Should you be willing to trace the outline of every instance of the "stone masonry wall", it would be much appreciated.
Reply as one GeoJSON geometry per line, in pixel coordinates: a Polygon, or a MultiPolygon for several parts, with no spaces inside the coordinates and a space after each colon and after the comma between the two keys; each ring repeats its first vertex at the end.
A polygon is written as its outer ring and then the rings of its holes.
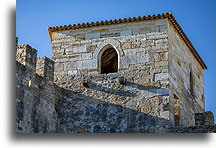
{"type": "MultiPolygon", "coordinates": [[[[195,113],[200,113],[204,112],[204,79],[203,70],[201,66],[195,58],[187,46],[170,23],[168,25],[168,32],[169,54],[169,71],[170,93],[170,101],[172,109],[173,111],[174,109],[174,94],[179,98],[180,104],[180,125],[183,126],[194,126],[195,124],[195,113]],[[190,87],[191,83],[190,78],[190,72],[192,73],[193,87],[193,92],[191,92],[190,87]]],[[[171,120],[174,120],[174,115],[172,115],[171,120]]]]}
{"type": "Polygon", "coordinates": [[[16,87],[17,91],[16,106],[17,113],[16,114],[16,132],[19,133],[42,133],[40,132],[46,133],[55,132],[57,123],[57,115],[55,110],[57,86],[53,82],[53,61],[45,57],[37,59],[37,51],[28,45],[26,44],[17,46],[16,63],[16,87]]]}
{"type": "Polygon", "coordinates": [[[64,31],[56,31],[52,33],[52,61],[48,58],[44,57],[37,58],[37,51],[28,45],[23,45],[17,46],[16,63],[16,87],[17,91],[16,104],[16,132],[19,133],[121,133],[181,133],[188,132],[192,133],[215,132],[214,120],[212,113],[208,112],[204,112],[204,104],[203,75],[202,68],[168,21],[168,19],[158,19],[132,23],[94,27],[64,31]],[[101,74],[101,55],[107,48],[114,48],[118,55],[118,71],[113,73],[101,74]],[[180,99],[177,101],[180,105],[180,127],[174,127],[175,123],[174,116],[174,95],[180,99]],[[191,71],[194,79],[193,92],[191,94],[190,79],[190,73],[191,71]]]}
{"type": "Polygon", "coordinates": [[[67,90],[62,101],[59,118],[60,125],[58,129],[60,133],[95,132],[113,132],[117,133],[128,132],[162,132],[166,126],[171,125],[170,121],[166,118],[169,117],[169,112],[167,108],[167,104],[169,101],[168,93],[166,89],[156,87],[148,84],[155,84],[153,83],[147,83],[143,86],[138,84],[132,83],[129,81],[123,85],[119,83],[119,76],[124,74],[118,73],[114,73],[106,75],[85,77],[85,82],[87,82],[87,87],[82,86],[83,82],[80,79],[76,81],[71,81],[75,84],[80,83],[80,88],[76,90],[67,90]]]}
{"type": "Polygon", "coordinates": [[[195,126],[183,126],[171,127],[167,127],[165,130],[166,133],[215,133],[216,131],[216,125],[214,123],[214,117],[212,112],[208,111],[208,112],[199,113],[195,113],[195,126]]]}
{"type": "Polygon", "coordinates": [[[169,121],[169,112],[168,67],[168,43],[166,29],[167,19],[161,20],[148,21],[140,23],[130,23],[121,25],[105,26],[88,29],[82,29],[57,32],[53,32],[52,49],[52,58],[55,62],[54,74],[55,76],[54,81],[58,86],[63,87],[73,92],[77,93],[85,99],[70,99],[69,103],[67,97],[62,101],[70,105],[67,107],[62,104],[61,114],[63,115],[60,120],[60,129],[61,132],[75,132],[68,129],[81,128],[79,132],[94,131],[95,126],[102,132],[114,131],[119,132],[127,132],[127,130],[136,131],[143,130],[143,126],[147,129],[155,125],[162,127],[174,124],[169,121]],[[118,72],[107,74],[100,74],[100,54],[109,47],[114,48],[118,54],[118,72]],[[128,81],[125,85],[119,84],[120,76],[128,81]],[[129,110],[133,111],[133,116],[129,113],[125,113],[124,110],[129,110]],[[93,113],[89,115],[88,108],[92,108],[93,113]],[[105,118],[96,113],[104,112],[105,118]],[[146,32],[143,28],[155,28],[146,32]],[[83,86],[84,81],[88,83],[88,88],[83,86]],[[77,118],[77,121],[71,120],[67,118],[77,118]],[[109,112],[112,112],[113,119],[107,116],[111,117],[109,112]],[[92,32],[99,35],[94,37],[92,32]],[[145,116],[145,122],[141,119],[145,116]],[[162,25],[164,29],[159,29],[162,25]],[[92,105],[90,100],[94,100],[92,105]],[[154,123],[151,121],[154,117],[154,123]],[[80,38],[81,34],[84,37],[80,38]],[[72,106],[73,104],[77,107],[72,106]],[[91,125],[90,122],[92,118],[91,125]]]}

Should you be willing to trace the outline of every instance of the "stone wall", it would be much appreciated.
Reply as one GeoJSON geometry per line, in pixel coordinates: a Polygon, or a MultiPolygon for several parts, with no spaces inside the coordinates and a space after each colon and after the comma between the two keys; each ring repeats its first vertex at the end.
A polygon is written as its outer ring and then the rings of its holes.
{"type": "MultiPolygon", "coordinates": [[[[53,54],[52,58],[55,62],[54,74],[55,76],[54,81],[57,85],[78,93],[82,96],[88,97],[98,101],[98,104],[104,110],[103,104],[111,104],[112,108],[115,106],[120,106],[128,110],[133,110],[137,115],[141,114],[157,118],[152,125],[164,126],[171,125],[169,121],[169,111],[168,68],[168,36],[165,30],[167,19],[162,20],[147,21],[140,23],[131,23],[125,24],[127,27],[120,25],[98,27],[87,29],[82,29],[57,32],[53,32],[52,45],[53,54]],[[118,72],[107,74],[100,74],[100,55],[109,47],[114,48],[118,54],[118,72]],[[89,31],[93,31],[101,35],[96,38],[90,38],[89,31]],[[148,32],[137,31],[144,29],[141,27],[159,28],[156,30],[152,30],[148,32]],[[117,82],[120,77],[122,77],[127,80],[126,84],[122,85],[117,82]],[[102,36],[102,34],[114,32],[115,31],[116,36],[110,35],[102,36]],[[81,38],[75,37],[77,33],[82,34],[86,38],[81,38]],[[83,86],[83,82],[88,82],[88,88],[83,86]],[[129,29],[130,34],[126,34],[125,29],[129,29]],[[163,31],[159,29],[160,25],[164,27],[163,31]],[[139,32],[133,34],[134,30],[139,32]]],[[[75,112],[74,107],[65,108],[63,105],[63,112],[67,114],[64,109],[69,110],[71,114],[80,110],[84,110],[80,120],[82,121],[76,123],[76,126],[91,126],[91,129],[85,129],[84,131],[93,130],[93,126],[105,126],[111,119],[107,118],[99,123],[96,122],[91,125],[86,125],[85,119],[94,119],[94,116],[88,117],[85,113],[86,108],[94,106],[93,108],[99,112],[103,112],[100,108],[94,107],[98,105],[86,104],[84,99],[80,104],[85,104],[77,107],[75,112]]],[[[129,123],[127,124],[128,119],[126,118],[128,115],[123,113],[117,109],[113,109],[113,115],[116,114],[116,120],[112,126],[119,130],[118,132],[125,132],[129,123]],[[120,123],[124,125],[126,127],[120,127],[120,123]],[[122,119],[118,117],[122,115],[122,119]],[[126,121],[120,121],[124,119],[126,121]]],[[[147,125],[151,125],[151,121],[147,120],[142,124],[133,119],[133,124],[140,124],[140,126],[135,126],[138,130],[147,125]]],[[[73,127],[73,123],[71,121],[66,124],[71,128],[73,127]]],[[[78,104],[78,100],[69,102],[72,104],[78,104]]],[[[104,133],[110,130],[107,126],[107,129],[103,129],[104,133]]],[[[61,124],[61,128],[63,131],[67,131],[61,124]]]]}
{"type": "Polygon", "coordinates": [[[53,83],[53,61],[45,57],[37,59],[37,51],[28,45],[26,44],[24,45],[17,46],[16,63],[16,90],[17,94],[16,103],[16,111],[17,109],[16,118],[16,132],[19,133],[32,133],[32,132],[36,133],[47,132],[45,133],[55,132],[57,123],[57,115],[55,109],[56,100],[56,95],[58,87],[53,83]]]}
{"type": "Polygon", "coordinates": [[[159,48],[159,46],[155,46],[155,44],[163,44],[164,46],[162,49],[166,48],[164,44],[165,44],[167,36],[166,33],[167,23],[167,19],[163,19],[159,20],[145,21],[137,23],[128,23],[116,25],[110,25],[98,27],[94,27],[85,29],[78,29],[66,31],[59,31],[53,32],[52,37],[52,58],[55,62],[55,74],[79,75],[84,73],[87,74],[88,72],[95,73],[99,70],[100,62],[99,58],[101,52],[106,49],[109,45],[116,49],[120,58],[119,59],[119,68],[122,69],[127,68],[131,64],[141,64],[149,62],[150,55],[145,52],[152,47],[159,48]],[[149,36],[145,35],[149,32],[149,36]],[[155,43],[154,39],[157,40],[155,43]],[[94,34],[99,34],[97,36],[94,34]]]}
{"type": "Polygon", "coordinates": [[[167,133],[215,133],[216,131],[216,125],[214,123],[214,117],[212,112],[208,111],[208,112],[199,113],[195,113],[195,126],[185,126],[171,127],[167,127],[165,131],[167,133]]]}
{"type": "MultiPolygon", "coordinates": [[[[168,30],[169,62],[169,71],[170,93],[170,101],[172,109],[173,111],[174,109],[174,95],[175,95],[179,98],[180,108],[180,125],[183,126],[194,126],[195,124],[195,113],[200,113],[204,112],[204,80],[203,69],[192,53],[173,27],[169,22],[168,26],[168,30]],[[192,76],[192,78],[190,78],[190,77],[190,72],[192,76]],[[189,85],[193,85],[191,91],[191,86],[189,85]]],[[[174,121],[174,115],[173,115],[169,118],[174,121]]]]}
{"type": "Polygon", "coordinates": [[[122,76],[124,74],[116,73],[111,74],[92,77],[86,77],[85,81],[81,81],[80,79],[76,81],[74,79],[74,84],[80,84],[80,88],[76,90],[67,90],[62,101],[60,117],[60,125],[58,129],[60,133],[93,132],[115,132],[119,133],[126,132],[162,132],[166,126],[171,125],[170,121],[166,118],[169,117],[169,112],[167,106],[169,99],[167,90],[156,86],[148,85],[153,83],[146,83],[146,85],[141,85],[127,81],[123,85],[119,83],[119,76],[122,76]],[[83,82],[88,84],[82,87],[83,82]]]}
{"type": "Polygon", "coordinates": [[[181,39],[173,27],[169,23],[167,18],[163,19],[151,20],[141,22],[110,25],[52,32],[52,60],[45,57],[37,58],[37,51],[28,45],[17,46],[16,63],[16,78],[17,94],[16,103],[17,107],[16,120],[17,133],[103,133],[107,132],[116,133],[143,133],[202,132],[214,132],[214,127],[211,113],[204,113],[204,109],[203,70],[186,45],[181,39]],[[118,58],[118,68],[117,72],[105,74],[101,74],[102,54],[107,48],[112,48],[117,52],[118,58]],[[175,112],[178,105],[180,110],[178,114],[180,123],[178,127],[174,127],[175,123],[175,112]],[[194,79],[189,79],[191,74],[194,79]]]}
{"type": "Polygon", "coordinates": [[[208,111],[209,112],[200,113],[196,113],[195,116],[195,125],[198,126],[210,125],[214,125],[214,116],[212,112],[208,111]]]}

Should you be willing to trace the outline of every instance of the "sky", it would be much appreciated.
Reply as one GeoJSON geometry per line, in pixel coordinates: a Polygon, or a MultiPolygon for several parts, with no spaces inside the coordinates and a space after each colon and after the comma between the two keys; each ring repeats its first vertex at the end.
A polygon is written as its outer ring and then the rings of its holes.
{"type": "Polygon", "coordinates": [[[216,106],[215,101],[216,95],[215,78],[216,74],[215,72],[216,64],[215,60],[216,52],[215,53],[216,47],[215,43],[216,39],[216,1],[214,0],[87,0],[22,0],[17,0],[16,5],[16,35],[19,39],[19,45],[28,44],[38,50],[38,57],[44,56],[51,57],[51,45],[49,35],[47,31],[48,27],[81,23],[123,18],[142,16],[165,13],[171,11],[178,22],[208,67],[208,69],[204,70],[205,100],[205,111],[212,111],[215,115],[215,110],[216,106]]]}

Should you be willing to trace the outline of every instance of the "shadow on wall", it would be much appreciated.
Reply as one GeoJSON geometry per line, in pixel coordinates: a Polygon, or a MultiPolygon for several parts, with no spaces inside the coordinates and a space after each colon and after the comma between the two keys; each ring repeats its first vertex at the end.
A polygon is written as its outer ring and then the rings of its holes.
{"type": "Polygon", "coordinates": [[[65,96],[67,96],[66,99],[62,100],[59,114],[60,124],[57,129],[60,133],[102,133],[106,132],[111,133],[163,133],[166,126],[171,125],[170,121],[162,118],[149,115],[138,110],[132,109],[111,103],[101,100],[86,96],[82,94],[67,90],[64,90],[65,96]]]}
{"type": "MultiPolygon", "coordinates": [[[[88,81],[87,83],[88,87],[94,90],[103,92],[108,93],[119,96],[132,97],[137,97],[138,95],[134,92],[127,91],[119,89],[114,89],[102,86],[99,85],[92,81],[88,81]]],[[[147,92],[154,93],[156,93],[158,97],[159,96],[162,96],[166,95],[165,96],[169,95],[169,93],[168,89],[163,88],[155,86],[145,86],[134,83],[133,82],[125,81],[123,85],[127,86],[129,88],[143,90],[147,92]]]]}

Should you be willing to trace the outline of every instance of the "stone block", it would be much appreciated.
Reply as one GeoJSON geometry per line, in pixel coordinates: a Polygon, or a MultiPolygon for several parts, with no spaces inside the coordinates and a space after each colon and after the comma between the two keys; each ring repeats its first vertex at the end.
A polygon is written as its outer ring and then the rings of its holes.
{"type": "Polygon", "coordinates": [[[68,71],[68,75],[76,75],[77,74],[77,70],[72,70],[74,71],[68,71]]]}
{"type": "Polygon", "coordinates": [[[145,40],[147,41],[142,41],[140,47],[143,48],[154,46],[154,41],[152,40],[145,40]]]}
{"type": "Polygon", "coordinates": [[[140,34],[146,34],[151,32],[151,27],[143,27],[145,28],[140,28],[140,34]]]}
{"type": "Polygon", "coordinates": [[[128,36],[132,35],[132,30],[124,30],[120,32],[120,36],[128,36]]]}
{"type": "Polygon", "coordinates": [[[158,73],[154,75],[154,79],[155,81],[168,80],[169,74],[170,73],[158,73]]]}
{"type": "Polygon", "coordinates": [[[120,36],[120,32],[118,31],[111,31],[107,32],[101,33],[101,38],[115,37],[116,37],[120,36]]]}
{"type": "Polygon", "coordinates": [[[98,32],[94,32],[96,33],[91,33],[85,34],[85,40],[97,39],[100,38],[100,33],[98,32]]]}
{"type": "Polygon", "coordinates": [[[137,62],[138,64],[143,63],[149,62],[149,54],[142,53],[138,53],[137,56],[137,62]]]}
{"type": "Polygon", "coordinates": [[[54,65],[54,71],[58,72],[63,71],[64,67],[64,64],[62,63],[57,63],[57,61],[54,65]]]}
{"type": "Polygon", "coordinates": [[[76,61],[76,68],[78,69],[82,69],[83,68],[82,63],[84,62],[80,61],[76,61]]]}
{"type": "Polygon", "coordinates": [[[81,53],[86,52],[86,46],[84,45],[80,46],[78,46],[73,48],[73,52],[76,53],[81,53]]]}
{"type": "Polygon", "coordinates": [[[168,65],[168,61],[164,61],[166,62],[163,61],[161,62],[155,62],[155,67],[159,67],[168,65]]]}
{"type": "Polygon", "coordinates": [[[208,111],[209,112],[197,113],[195,115],[195,122],[196,126],[212,125],[214,125],[214,116],[212,112],[208,111]]]}
{"type": "Polygon", "coordinates": [[[89,54],[89,52],[93,52],[95,50],[96,46],[97,45],[91,45],[86,47],[86,50],[89,54]]]}
{"type": "Polygon", "coordinates": [[[159,27],[157,26],[152,26],[151,29],[151,33],[154,32],[159,32],[159,27]]]}
{"type": "MultiPolygon", "coordinates": [[[[79,67],[81,69],[93,69],[97,68],[97,60],[95,59],[91,59],[93,60],[87,60],[81,61],[82,65],[83,66],[79,67]]],[[[78,66],[76,67],[78,68],[78,66]]]]}
{"type": "Polygon", "coordinates": [[[140,29],[133,29],[132,32],[133,36],[134,35],[140,34],[140,29]]]}
{"type": "Polygon", "coordinates": [[[85,60],[92,59],[92,53],[83,53],[82,56],[82,60],[85,60]]]}
{"type": "Polygon", "coordinates": [[[171,84],[176,88],[178,88],[178,84],[177,83],[173,77],[174,76],[169,75],[169,80],[170,84],[171,84]]]}
{"type": "Polygon", "coordinates": [[[64,71],[68,71],[73,70],[76,68],[76,64],[75,66],[76,62],[64,62],[64,71]]]}
{"type": "Polygon", "coordinates": [[[139,49],[131,49],[129,50],[125,50],[123,51],[126,57],[129,56],[136,55],[136,54],[138,50],[139,49]]]}
{"type": "Polygon", "coordinates": [[[132,48],[140,48],[141,43],[139,41],[136,41],[132,42],[132,48]]]}
{"type": "Polygon", "coordinates": [[[169,95],[169,90],[167,89],[156,89],[155,92],[156,93],[160,95],[169,95]]]}
{"type": "Polygon", "coordinates": [[[131,49],[132,47],[132,43],[130,42],[125,42],[121,44],[121,48],[124,49],[131,49]]]}
{"type": "Polygon", "coordinates": [[[132,64],[136,64],[137,62],[137,55],[135,54],[130,54],[132,55],[127,55],[124,57],[125,58],[121,60],[125,62],[124,64],[127,65],[132,64]]]}

